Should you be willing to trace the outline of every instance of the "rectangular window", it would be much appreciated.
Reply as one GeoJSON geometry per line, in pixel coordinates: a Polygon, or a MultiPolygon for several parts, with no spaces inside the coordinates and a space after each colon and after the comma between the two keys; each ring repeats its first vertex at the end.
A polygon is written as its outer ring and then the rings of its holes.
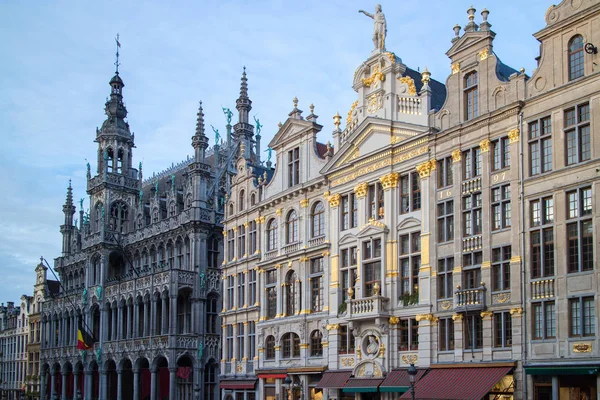
{"type": "Polygon", "coordinates": [[[233,347],[233,339],[234,341],[233,333],[233,325],[227,325],[226,328],[226,344],[225,359],[230,359],[234,358],[233,347]]]}
{"type": "Polygon", "coordinates": [[[511,197],[510,184],[505,184],[507,185],[498,186],[491,189],[492,205],[492,230],[499,230],[507,228],[511,226],[511,197]]]}
{"type": "Polygon", "coordinates": [[[236,358],[237,360],[241,360],[244,356],[244,324],[242,323],[238,323],[237,326],[237,351],[236,358]]]}
{"type": "Polygon", "coordinates": [[[465,349],[481,349],[483,346],[483,336],[482,317],[479,315],[468,315],[465,319],[463,324],[464,326],[464,331],[463,335],[465,339],[465,349]]]}
{"type": "Polygon", "coordinates": [[[228,244],[227,255],[228,253],[228,261],[230,261],[234,260],[235,256],[235,233],[233,229],[229,229],[227,232],[228,244]]]}
{"type": "Polygon", "coordinates": [[[250,221],[252,222],[249,222],[249,244],[248,254],[253,255],[251,254],[255,254],[258,248],[257,245],[257,235],[256,222],[254,221],[250,221]]]}
{"type": "Polygon", "coordinates": [[[340,344],[339,345],[339,354],[354,354],[355,350],[355,342],[354,335],[351,329],[349,329],[347,325],[339,325],[340,344]]]}
{"type": "Polygon", "coordinates": [[[345,230],[349,229],[349,195],[345,195],[341,197],[341,205],[340,210],[341,214],[340,219],[341,226],[341,230],[345,230]]]}
{"type": "Polygon", "coordinates": [[[257,300],[256,293],[257,288],[256,275],[256,270],[252,269],[251,268],[248,272],[248,284],[249,306],[253,306],[256,305],[256,298],[257,300]]]}
{"type": "Polygon", "coordinates": [[[277,315],[277,270],[274,269],[266,271],[265,276],[266,274],[265,286],[267,310],[267,318],[272,319],[277,315]]]}
{"type": "Polygon", "coordinates": [[[400,320],[399,325],[399,340],[398,351],[407,351],[418,350],[418,322],[414,319],[404,319],[400,320]]]}
{"type": "Polygon", "coordinates": [[[528,142],[529,150],[530,172],[530,176],[532,176],[547,172],[552,170],[552,126],[550,117],[546,117],[532,122],[528,124],[528,142]]]}
{"type": "Polygon", "coordinates": [[[492,249],[492,291],[503,291],[510,290],[510,268],[511,246],[500,247],[492,249]]]}
{"type": "Polygon", "coordinates": [[[400,177],[400,213],[403,214],[422,209],[421,208],[421,203],[420,180],[419,174],[416,172],[412,172],[412,173],[404,175],[400,177]]]}
{"type": "Polygon", "coordinates": [[[454,258],[451,257],[438,260],[437,283],[438,299],[451,299],[453,296],[453,280],[454,258]]]}
{"type": "Polygon", "coordinates": [[[492,167],[493,171],[495,171],[510,167],[510,143],[508,137],[505,137],[492,141],[492,167]]]}
{"type": "Polygon", "coordinates": [[[247,256],[246,251],[246,228],[243,224],[238,227],[238,258],[242,258],[246,256],[247,256]]]}
{"type": "Polygon", "coordinates": [[[253,321],[249,321],[248,324],[248,342],[249,346],[248,351],[248,358],[249,360],[253,360],[256,355],[256,345],[255,341],[256,335],[256,331],[255,322],[253,321]]]}
{"type": "Polygon", "coordinates": [[[570,223],[567,224],[568,260],[568,272],[570,273],[593,270],[593,226],[591,217],[592,211],[592,192],[590,186],[567,192],[567,216],[570,223]]]}
{"type": "Polygon", "coordinates": [[[462,155],[463,165],[463,180],[468,180],[480,176],[482,172],[481,151],[479,147],[478,147],[464,151],[462,155]]]}
{"type": "Polygon", "coordinates": [[[350,195],[350,202],[351,216],[350,223],[352,228],[353,228],[358,226],[358,203],[356,199],[356,195],[353,193],[351,194],[350,195]]]}
{"type": "Polygon", "coordinates": [[[349,247],[351,248],[341,249],[341,266],[340,273],[341,271],[342,294],[344,302],[348,300],[348,288],[354,288],[357,275],[357,247],[349,247]]]}
{"type": "Polygon", "coordinates": [[[383,218],[384,214],[384,195],[383,188],[380,182],[373,184],[369,185],[367,193],[368,209],[368,219],[379,219],[383,218]]]}
{"type": "Polygon", "coordinates": [[[555,305],[554,301],[549,301],[545,302],[532,303],[533,321],[533,339],[543,340],[544,339],[554,339],[556,336],[556,326],[555,305]]]}
{"type": "Polygon", "coordinates": [[[322,283],[323,277],[323,258],[319,257],[310,260],[310,274],[309,278],[310,284],[310,296],[311,312],[318,312],[322,311],[323,307],[323,287],[322,283]]]}
{"type": "Polygon", "coordinates": [[[453,161],[452,157],[447,157],[437,162],[437,166],[438,188],[441,188],[453,185],[453,161]]]}
{"type": "Polygon", "coordinates": [[[453,200],[449,200],[437,204],[437,210],[438,242],[445,242],[450,241],[454,239],[454,211],[453,200]]]}
{"type": "Polygon", "coordinates": [[[300,173],[299,162],[299,147],[296,147],[295,149],[288,151],[288,187],[291,187],[295,185],[299,184],[300,179],[299,178],[300,173]]]}
{"type": "Polygon", "coordinates": [[[231,275],[227,277],[227,297],[226,301],[227,307],[225,308],[229,310],[233,308],[234,304],[234,289],[235,285],[234,281],[235,279],[233,275],[231,275]]]}
{"type": "Polygon", "coordinates": [[[240,308],[248,305],[245,302],[245,281],[246,275],[242,273],[241,273],[237,275],[238,281],[238,296],[237,301],[239,309],[240,308]]]}
{"type": "Polygon", "coordinates": [[[478,79],[477,72],[471,72],[465,76],[464,81],[465,110],[465,120],[469,120],[474,118],[478,116],[478,79]]]}
{"type": "Polygon", "coordinates": [[[454,322],[452,318],[440,318],[438,322],[438,328],[439,338],[438,342],[439,346],[439,351],[449,351],[454,350],[454,322]]]}
{"type": "Polygon", "coordinates": [[[499,347],[503,348],[512,346],[512,322],[510,313],[508,311],[502,312],[494,313],[494,347],[499,347]]]}
{"type": "Polygon", "coordinates": [[[590,159],[591,155],[590,128],[590,113],[589,104],[588,103],[566,110],[564,114],[566,146],[566,165],[570,165],[585,161],[590,159]]]}
{"type": "Polygon", "coordinates": [[[530,202],[530,215],[531,225],[534,229],[530,230],[530,245],[531,275],[531,279],[554,276],[554,236],[552,224],[554,220],[554,210],[552,197],[541,198],[530,202]]]}
{"type": "Polygon", "coordinates": [[[582,297],[569,299],[569,327],[570,337],[584,337],[595,336],[595,310],[594,299],[593,295],[588,297],[582,297]]]}
{"type": "Polygon", "coordinates": [[[363,242],[363,251],[362,251],[364,263],[363,262],[364,268],[364,297],[371,297],[380,292],[381,286],[381,239],[373,239],[363,242]]]}
{"type": "Polygon", "coordinates": [[[400,258],[399,262],[400,270],[400,296],[409,295],[418,292],[418,276],[421,262],[420,247],[420,232],[414,232],[412,233],[400,236],[400,250],[399,248],[400,258]]]}
{"type": "Polygon", "coordinates": [[[467,237],[481,234],[482,230],[482,192],[476,192],[463,197],[463,237],[467,237]]]}

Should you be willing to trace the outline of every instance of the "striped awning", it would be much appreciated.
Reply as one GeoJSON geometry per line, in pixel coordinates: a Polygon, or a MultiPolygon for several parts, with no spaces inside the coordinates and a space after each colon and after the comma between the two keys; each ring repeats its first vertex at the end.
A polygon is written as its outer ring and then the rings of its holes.
{"type": "Polygon", "coordinates": [[[364,393],[377,392],[379,385],[383,382],[384,378],[350,378],[343,388],[343,392],[364,393]]]}
{"type": "MultiPolygon", "coordinates": [[[[407,369],[396,369],[389,372],[383,382],[379,387],[380,392],[386,392],[403,393],[407,391],[410,387],[410,378],[407,369]]],[[[425,375],[426,370],[422,369],[418,369],[415,378],[415,384],[425,375]]]]}
{"type": "Polygon", "coordinates": [[[256,381],[255,379],[253,380],[225,380],[220,382],[220,388],[223,389],[254,389],[255,387],[256,381]]]}
{"type": "Polygon", "coordinates": [[[343,388],[346,383],[350,377],[353,371],[327,371],[323,373],[323,377],[316,386],[318,388],[322,388],[339,389],[343,388]]]}

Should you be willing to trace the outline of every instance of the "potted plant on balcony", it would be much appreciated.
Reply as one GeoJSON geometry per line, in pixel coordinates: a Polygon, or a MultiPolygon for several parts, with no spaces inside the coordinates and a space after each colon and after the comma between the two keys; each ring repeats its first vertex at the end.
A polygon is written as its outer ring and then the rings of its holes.
{"type": "Polygon", "coordinates": [[[419,289],[414,289],[412,293],[404,292],[400,297],[400,301],[402,301],[403,306],[415,305],[418,304],[419,299],[418,290],[419,289]]]}

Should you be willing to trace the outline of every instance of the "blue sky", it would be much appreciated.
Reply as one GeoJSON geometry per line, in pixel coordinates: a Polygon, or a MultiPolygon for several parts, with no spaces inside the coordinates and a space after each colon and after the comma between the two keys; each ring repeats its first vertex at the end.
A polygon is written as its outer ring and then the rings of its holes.
{"type": "MultiPolygon", "coordinates": [[[[332,117],[337,110],[344,116],[355,97],[351,84],[354,71],[372,50],[372,20],[357,12],[360,8],[373,13],[375,2],[349,0],[307,1],[266,0],[134,1],[5,1],[0,4],[4,62],[0,64],[0,133],[4,152],[0,162],[0,273],[0,302],[15,301],[24,293],[31,295],[35,268],[41,255],[51,261],[61,253],[60,225],[68,180],[72,179],[75,199],[85,197],[85,159],[95,162],[95,130],[104,120],[103,106],[109,91],[108,82],[114,71],[115,36],[118,31],[122,45],[120,73],[125,83],[124,96],[129,113],[128,120],[135,135],[134,165],[143,160],[145,177],[193,155],[190,139],[194,132],[198,101],[203,100],[206,123],[221,127],[226,124],[220,106],[234,109],[243,65],[247,66],[252,112],[263,123],[263,149],[292,109],[292,99],[297,96],[306,116],[311,102],[324,128],[318,139],[326,143],[333,128],[332,117]]],[[[434,78],[444,83],[451,69],[447,55],[456,22],[465,27],[470,1],[431,0],[427,2],[381,1],[388,27],[386,46],[413,69],[427,67],[434,78]]],[[[493,49],[503,62],[532,76],[540,45],[531,35],[545,26],[544,14],[552,4],[549,0],[501,1],[474,2],[477,23],[481,21],[480,11],[486,6],[490,12],[488,20],[497,34],[493,49]]]]}

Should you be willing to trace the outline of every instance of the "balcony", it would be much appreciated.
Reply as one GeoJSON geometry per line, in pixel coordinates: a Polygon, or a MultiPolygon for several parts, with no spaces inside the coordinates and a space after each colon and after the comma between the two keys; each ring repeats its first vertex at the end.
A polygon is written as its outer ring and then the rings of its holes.
{"type": "Polygon", "coordinates": [[[295,252],[299,250],[300,248],[300,243],[296,242],[298,243],[295,243],[289,244],[283,247],[283,250],[284,254],[287,254],[295,252]]]}
{"type": "Polygon", "coordinates": [[[325,236],[321,236],[309,240],[308,245],[310,247],[314,247],[322,244],[325,243],[325,236]]]}
{"type": "Polygon", "coordinates": [[[472,236],[462,239],[463,243],[463,252],[469,252],[478,250],[482,249],[482,235],[478,235],[476,236],[472,236]]]}
{"type": "Polygon", "coordinates": [[[482,187],[482,184],[481,177],[477,177],[477,178],[462,182],[462,194],[465,195],[473,193],[479,191],[481,191],[482,187]]]}
{"type": "Polygon", "coordinates": [[[531,299],[534,300],[550,298],[555,296],[555,281],[554,277],[549,279],[545,279],[537,280],[530,282],[531,295],[531,299]]]}
{"type": "Polygon", "coordinates": [[[351,320],[364,320],[387,316],[386,303],[390,300],[386,297],[375,295],[377,296],[359,299],[351,299],[347,300],[347,310],[346,319],[351,320]]]}
{"type": "Polygon", "coordinates": [[[486,306],[486,294],[487,288],[483,285],[477,288],[467,289],[461,289],[459,285],[455,292],[455,296],[456,300],[454,305],[454,309],[456,312],[475,311],[481,311],[485,310],[486,306]]]}
{"type": "Polygon", "coordinates": [[[269,260],[274,258],[277,257],[278,253],[278,251],[276,250],[271,250],[273,251],[269,251],[264,254],[264,258],[265,260],[269,260]]]}

